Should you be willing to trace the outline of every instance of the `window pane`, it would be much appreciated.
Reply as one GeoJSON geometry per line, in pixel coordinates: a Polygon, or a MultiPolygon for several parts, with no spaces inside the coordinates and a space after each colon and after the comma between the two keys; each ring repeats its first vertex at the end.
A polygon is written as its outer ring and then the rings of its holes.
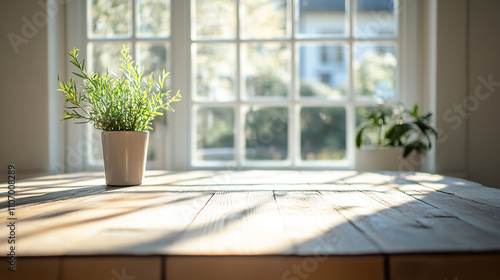
{"type": "Polygon", "coordinates": [[[125,44],[126,48],[130,48],[130,42],[96,42],[94,43],[89,43],[87,48],[88,54],[87,52],[89,66],[89,70],[100,74],[104,74],[109,66],[109,71],[110,73],[114,72],[115,74],[120,76],[122,73],[120,67],[122,55],[121,56],[122,44],[125,44]]]}
{"type": "Polygon", "coordinates": [[[234,160],[234,112],[232,108],[200,108],[197,113],[197,146],[196,159],[209,161],[220,160],[228,161],[229,160],[234,160]]]}
{"type": "Polygon", "coordinates": [[[300,96],[303,97],[341,98],[347,95],[348,79],[348,71],[346,49],[345,45],[331,44],[302,44],[299,49],[300,53],[299,57],[300,87],[300,96]]]}
{"type": "Polygon", "coordinates": [[[347,32],[346,23],[347,19],[346,12],[345,0],[299,0],[298,16],[298,25],[296,30],[300,35],[325,36],[345,36],[347,32]]]}
{"type": "Polygon", "coordinates": [[[137,36],[142,37],[146,36],[150,37],[154,37],[158,36],[165,37],[170,35],[170,0],[137,0],[137,12],[136,16],[137,20],[137,36]]]}
{"type": "Polygon", "coordinates": [[[337,160],[345,158],[346,152],[346,111],[344,107],[322,107],[320,108],[302,108],[300,117],[301,131],[301,156],[302,160],[337,160]]]}
{"type": "Polygon", "coordinates": [[[265,38],[272,38],[285,37],[289,36],[287,29],[287,15],[288,13],[287,0],[240,0],[241,22],[241,37],[246,39],[251,38],[256,38],[260,39],[265,38]]]}
{"type": "Polygon", "coordinates": [[[288,156],[288,129],[287,108],[262,108],[254,106],[246,113],[245,121],[246,149],[246,160],[285,160],[288,156]]]}
{"type": "MultiPolygon", "coordinates": [[[[153,78],[158,82],[158,76],[162,74],[163,68],[168,72],[167,58],[168,56],[168,44],[160,42],[140,42],[136,44],[136,48],[138,55],[138,60],[146,76],[153,72],[153,78]]],[[[168,112],[163,115],[156,116],[152,123],[153,130],[150,131],[148,154],[148,161],[153,161],[161,156],[160,152],[163,151],[164,140],[162,135],[165,135],[168,114],[168,112]]],[[[169,85],[172,79],[167,78],[166,84],[169,85]]]]}
{"type": "Polygon", "coordinates": [[[235,0],[192,0],[192,11],[193,39],[228,39],[235,38],[236,24],[236,5],[235,0]]]}
{"type": "Polygon", "coordinates": [[[242,67],[241,72],[243,77],[242,81],[245,91],[247,97],[286,97],[288,93],[290,81],[290,72],[289,67],[291,58],[288,44],[274,43],[264,43],[260,44],[252,43],[242,45],[242,67]]]}
{"type": "Polygon", "coordinates": [[[164,115],[156,116],[151,125],[153,129],[149,131],[148,154],[148,161],[153,161],[158,159],[162,157],[162,155],[160,151],[164,151],[165,139],[161,136],[165,135],[167,128],[167,120],[169,112],[164,112],[164,115]]]}
{"type": "Polygon", "coordinates": [[[162,74],[162,70],[164,69],[168,72],[167,60],[168,50],[168,44],[161,42],[141,42],[136,45],[137,46],[138,60],[143,70],[145,75],[149,75],[153,71],[155,81],[158,77],[158,76],[162,74]]]}
{"type": "Polygon", "coordinates": [[[394,11],[394,0],[357,0],[357,4],[355,12],[355,37],[368,38],[392,37],[397,35],[397,18],[394,11]]]}
{"type": "Polygon", "coordinates": [[[363,96],[372,97],[378,99],[392,99],[396,97],[396,91],[395,82],[397,62],[395,46],[392,44],[361,43],[363,44],[356,44],[354,48],[354,85],[356,96],[363,96]]]}
{"type": "Polygon", "coordinates": [[[88,35],[90,38],[101,37],[109,38],[131,36],[132,32],[131,23],[131,0],[89,0],[90,20],[91,18],[88,35]]]}
{"type": "Polygon", "coordinates": [[[378,107],[376,106],[359,106],[357,107],[356,108],[356,126],[360,125],[362,123],[366,120],[366,116],[367,116],[375,112],[378,107]]]}
{"type": "Polygon", "coordinates": [[[195,79],[194,89],[196,89],[196,95],[194,99],[208,101],[226,101],[235,99],[236,48],[234,44],[230,43],[200,43],[198,44],[193,44],[193,50],[194,56],[193,60],[195,67],[193,70],[193,76],[195,79]]]}

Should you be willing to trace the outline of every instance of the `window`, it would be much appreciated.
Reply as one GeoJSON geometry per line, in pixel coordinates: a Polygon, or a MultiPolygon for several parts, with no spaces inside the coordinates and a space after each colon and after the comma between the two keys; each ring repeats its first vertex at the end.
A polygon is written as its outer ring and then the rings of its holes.
{"type": "Polygon", "coordinates": [[[193,131],[191,146],[191,166],[216,166],[253,167],[265,166],[290,167],[327,165],[332,166],[349,166],[348,152],[354,131],[356,107],[375,103],[377,98],[397,100],[397,60],[398,38],[397,17],[394,11],[394,2],[389,0],[370,1],[318,0],[300,0],[296,1],[276,0],[192,0],[191,4],[192,94],[191,112],[193,131]],[[376,16],[384,18],[384,24],[375,21],[376,16]]]}
{"type": "MultiPolygon", "coordinates": [[[[285,168],[316,167],[352,167],[353,161],[355,127],[360,115],[382,99],[391,102],[401,101],[400,86],[405,77],[398,66],[401,62],[402,39],[400,14],[409,10],[406,6],[401,8],[396,0],[183,0],[87,0],[86,54],[92,71],[104,71],[108,58],[117,56],[122,43],[130,47],[148,72],[163,68],[175,73],[185,73],[183,88],[184,105],[173,117],[187,126],[169,133],[179,139],[181,154],[185,159],[185,168],[218,167],[222,168],[269,167],[285,168]],[[180,56],[186,58],[180,65],[188,69],[172,68],[171,61],[180,56]],[[181,36],[171,36],[177,29],[169,29],[174,23],[176,28],[186,32],[181,36]]],[[[151,144],[149,161],[161,160],[165,146],[166,119],[159,119],[155,125],[151,144]]],[[[90,153],[91,162],[99,162],[99,145],[93,145],[98,150],[90,153]]],[[[110,65],[111,70],[118,65],[110,65]]]]}
{"type": "MultiPolygon", "coordinates": [[[[87,12],[86,35],[86,53],[89,70],[101,74],[106,72],[108,68],[110,72],[119,73],[122,44],[130,48],[134,57],[143,68],[145,73],[153,72],[156,77],[160,74],[162,69],[170,70],[170,0],[88,0],[86,7],[87,12]]],[[[156,167],[161,160],[164,143],[164,133],[166,121],[166,115],[157,117],[154,121],[154,130],[150,132],[150,137],[148,157],[148,167],[156,167]]],[[[89,152],[88,165],[95,165],[102,164],[102,151],[100,145],[94,144],[89,152]]],[[[90,126],[87,134],[91,135],[92,141],[99,143],[101,135],[90,126]]]]}

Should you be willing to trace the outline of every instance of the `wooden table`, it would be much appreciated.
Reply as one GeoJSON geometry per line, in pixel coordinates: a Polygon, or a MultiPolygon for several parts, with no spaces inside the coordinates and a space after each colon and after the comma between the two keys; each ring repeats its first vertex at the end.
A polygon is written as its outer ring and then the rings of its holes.
{"type": "Polygon", "coordinates": [[[0,253],[0,279],[136,280],[219,279],[281,279],[288,280],[311,279],[380,279],[389,280],[404,279],[475,280],[500,279],[500,189],[488,188],[466,180],[421,173],[401,173],[393,172],[361,173],[353,171],[201,171],[183,172],[149,171],[144,185],[131,187],[105,187],[103,173],[81,173],[42,177],[16,182],[15,213],[8,213],[7,184],[1,185],[0,208],[0,253]],[[14,222],[16,272],[10,272],[6,256],[10,251],[10,222],[14,222]]]}

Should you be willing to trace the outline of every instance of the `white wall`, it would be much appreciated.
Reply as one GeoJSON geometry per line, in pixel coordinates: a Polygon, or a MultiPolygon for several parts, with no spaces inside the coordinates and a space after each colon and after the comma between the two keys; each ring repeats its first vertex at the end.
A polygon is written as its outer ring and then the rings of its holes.
{"type": "Polygon", "coordinates": [[[0,82],[1,88],[0,103],[0,174],[7,168],[7,164],[12,163],[16,164],[19,175],[28,171],[47,171],[49,167],[49,153],[48,94],[47,26],[40,15],[44,10],[36,3],[39,1],[17,0],[15,1],[0,1],[0,37],[0,82]],[[16,34],[23,43],[19,43],[17,54],[8,38],[8,34],[16,34]]]}
{"type": "Polygon", "coordinates": [[[470,115],[467,120],[467,134],[468,138],[467,153],[467,162],[468,178],[488,186],[500,188],[500,15],[500,0],[469,0],[468,15],[468,75],[467,79],[468,85],[467,97],[470,115]],[[483,81],[490,81],[494,82],[489,84],[483,81]]]}
{"type": "Polygon", "coordinates": [[[500,116],[500,46],[500,1],[490,0],[427,0],[423,6],[427,14],[427,25],[434,19],[434,26],[426,30],[425,35],[430,37],[429,44],[425,44],[427,57],[436,56],[432,63],[427,63],[427,70],[435,77],[428,77],[428,92],[432,99],[429,103],[435,109],[436,125],[440,130],[441,136],[435,150],[434,172],[443,174],[464,177],[488,186],[500,188],[500,116]],[[430,15],[434,9],[435,14],[434,18],[430,15]]]}
{"type": "Polygon", "coordinates": [[[467,49],[467,0],[444,0],[434,1],[430,3],[436,3],[437,15],[435,20],[436,24],[435,41],[435,88],[434,97],[436,126],[439,130],[440,135],[435,152],[435,171],[444,174],[465,177],[467,176],[466,163],[467,126],[465,121],[459,125],[455,125],[451,119],[453,114],[453,104],[462,103],[466,96],[467,90],[467,63],[466,59],[467,49]]]}

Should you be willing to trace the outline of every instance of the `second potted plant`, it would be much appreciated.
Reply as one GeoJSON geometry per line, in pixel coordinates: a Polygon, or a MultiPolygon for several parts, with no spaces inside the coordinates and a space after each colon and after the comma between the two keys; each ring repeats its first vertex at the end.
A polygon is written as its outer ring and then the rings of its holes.
{"type": "Polygon", "coordinates": [[[437,138],[437,132],[430,124],[432,114],[418,115],[418,107],[416,104],[411,111],[407,110],[403,107],[396,109],[390,106],[381,105],[375,109],[372,113],[366,115],[365,120],[358,128],[358,132],[356,136],[356,145],[358,149],[356,152],[356,170],[399,170],[403,168],[416,170],[420,168],[420,156],[426,153],[432,146],[433,138],[437,138]]]}
{"type": "Polygon", "coordinates": [[[143,181],[146,162],[149,135],[148,130],[152,129],[151,122],[157,115],[162,115],[164,111],[174,111],[170,103],[182,100],[179,90],[175,95],[170,95],[170,91],[166,89],[165,81],[169,74],[164,71],[155,82],[153,74],[145,76],[139,65],[133,60],[129,50],[123,45],[121,63],[122,76],[118,76],[107,72],[103,75],[85,71],[85,60],[79,61],[77,47],[70,52],[70,61],[79,71],[72,73],[83,80],[78,86],[73,78],[68,82],[60,82],[60,90],[64,93],[66,101],[63,120],[73,119],[82,120],[76,123],[90,123],[97,129],[102,130],[102,139],[106,184],[116,186],[140,185],[143,181]]]}

